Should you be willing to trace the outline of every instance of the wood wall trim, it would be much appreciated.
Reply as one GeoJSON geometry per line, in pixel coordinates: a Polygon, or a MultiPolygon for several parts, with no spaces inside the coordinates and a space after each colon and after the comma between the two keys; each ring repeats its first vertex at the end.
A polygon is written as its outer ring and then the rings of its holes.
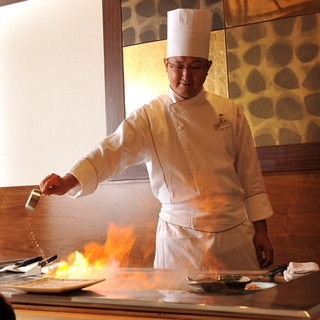
{"type": "Polygon", "coordinates": [[[122,45],[121,1],[107,0],[102,0],[103,27],[104,47],[105,80],[106,126],[107,135],[113,133],[118,126],[125,117],[124,96],[123,56],[122,45]]]}
{"type": "MultiPolygon", "coordinates": [[[[311,170],[320,170],[320,143],[305,143],[303,144],[281,145],[273,146],[257,147],[256,149],[260,164],[262,173],[285,172],[299,171],[304,172],[311,170]]],[[[120,175],[109,180],[131,180],[148,179],[148,174],[145,165],[139,165],[130,167],[120,175]]]]}
{"type": "Polygon", "coordinates": [[[0,0],[0,6],[3,6],[12,4],[24,1],[27,1],[25,0],[0,0]]]}
{"type": "Polygon", "coordinates": [[[263,173],[276,172],[301,171],[316,170],[320,170],[320,143],[304,143],[302,144],[298,144],[275,146],[257,147],[257,152],[260,163],[261,169],[263,173]]]}

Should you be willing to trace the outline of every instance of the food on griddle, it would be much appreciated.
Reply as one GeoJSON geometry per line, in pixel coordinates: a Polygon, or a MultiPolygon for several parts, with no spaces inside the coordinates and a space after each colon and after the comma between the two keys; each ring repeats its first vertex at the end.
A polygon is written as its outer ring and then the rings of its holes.
{"type": "Polygon", "coordinates": [[[245,288],[245,290],[260,290],[261,289],[258,285],[251,283],[252,284],[247,284],[245,288]]]}

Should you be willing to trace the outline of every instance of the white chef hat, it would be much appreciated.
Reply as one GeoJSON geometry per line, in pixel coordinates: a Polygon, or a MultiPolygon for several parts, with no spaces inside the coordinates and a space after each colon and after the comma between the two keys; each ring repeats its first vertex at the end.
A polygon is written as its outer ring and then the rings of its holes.
{"type": "Polygon", "coordinates": [[[210,35],[212,23],[212,13],[206,10],[200,9],[178,9],[167,12],[167,58],[175,56],[184,56],[199,57],[208,59],[209,53],[210,35]]]}

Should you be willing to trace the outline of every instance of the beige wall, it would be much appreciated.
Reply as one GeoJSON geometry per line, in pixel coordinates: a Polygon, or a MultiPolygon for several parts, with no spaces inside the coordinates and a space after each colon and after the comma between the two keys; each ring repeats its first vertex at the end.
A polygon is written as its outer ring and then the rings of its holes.
{"type": "Polygon", "coordinates": [[[63,174],[77,159],[89,150],[104,137],[106,128],[105,117],[102,18],[101,0],[30,0],[16,4],[0,7],[0,186],[27,185],[38,184],[43,177],[52,171],[63,174]]]}

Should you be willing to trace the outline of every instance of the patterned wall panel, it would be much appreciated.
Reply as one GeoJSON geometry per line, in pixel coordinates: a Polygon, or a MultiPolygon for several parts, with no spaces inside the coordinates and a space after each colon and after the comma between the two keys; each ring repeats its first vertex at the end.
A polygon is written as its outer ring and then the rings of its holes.
{"type": "Polygon", "coordinates": [[[296,16],[320,12],[320,0],[224,0],[225,16],[225,21],[226,27],[231,27],[277,19],[285,17],[296,16]]]}
{"type": "Polygon", "coordinates": [[[229,90],[230,98],[238,102],[246,112],[254,135],[257,146],[311,142],[320,142],[320,39],[319,35],[320,27],[320,14],[314,14],[233,28],[227,30],[227,46],[229,81],[229,90]]]}
{"type": "MultiPolygon", "coordinates": [[[[197,0],[122,0],[122,11],[123,43],[125,47],[125,79],[132,78],[131,82],[125,80],[127,88],[137,85],[139,79],[148,79],[144,73],[149,72],[144,65],[148,62],[156,70],[161,70],[161,86],[162,92],[167,81],[163,68],[162,57],[165,53],[165,42],[159,41],[166,38],[166,11],[181,7],[210,9],[214,14],[212,30],[212,38],[210,58],[213,64],[205,84],[206,89],[221,95],[232,98],[242,106],[247,115],[257,146],[314,142],[320,142],[320,71],[319,32],[320,24],[319,20],[320,4],[319,0],[197,0]],[[154,53],[155,48],[160,46],[160,55],[154,53]],[[131,67],[131,75],[127,73],[131,67]],[[308,12],[315,13],[308,16],[308,12]]],[[[153,82],[147,81],[148,85],[159,82],[151,77],[153,82]]],[[[126,92],[126,102],[132,100],[126,92]]]]}
{"type": "Polygon", "coordinates": [[[223,0],[121,0],[122,14],[123,46],[125,46],[144,43],[159,40],[163,40],[167,38],[167,11],[179,8],[184,8],[207,9],[213,13],[213,17],[212,30],[216,30],[223,29],[224,25],[223,16],[223,0]]]}

